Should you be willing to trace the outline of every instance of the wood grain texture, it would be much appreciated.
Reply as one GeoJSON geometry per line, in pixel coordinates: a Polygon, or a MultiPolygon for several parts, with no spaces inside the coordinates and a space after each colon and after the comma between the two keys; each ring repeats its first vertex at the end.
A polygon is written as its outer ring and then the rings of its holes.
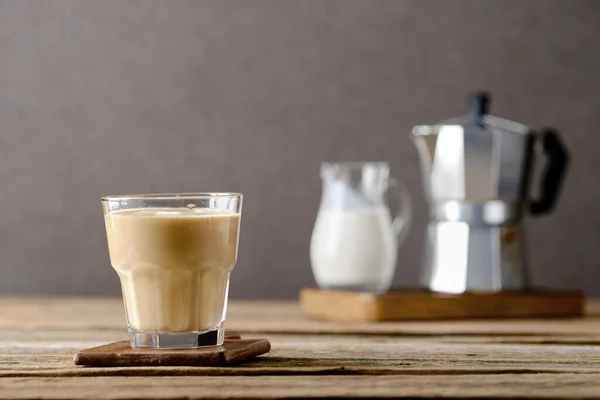
{"type": "Polygon", "coordinates": [[[303,398],[333,396],[338,397],[520,397],[559,398],[600,397],[600,318],[594,315],[571,319],[525,319],[358,323],[345,323],[314,321],[303,316],[298,305],[290,302],[233,302],[228,327],[242,333],[245,339],[267,339],[273,347],[268,354],[231,366],[201,366],[80,367],[73,364],[73,355],[81,349],[127,338],[119,299],[5,299],[0,299],[0,398],[71,398],[75,399],[162,398],[303,398]],[[22,316],[21,311],[29,318],[41,317],[41,321],[32,321],[22,316]],[[85,310],[94,310],[97,314],[93,317],[85,310]]]}
{"type": "Polygon", "coordinates": [[[124,377],[64,377],[48,379],[30,378],[5,378],[1,380],[0,397],[16,399],[49,398],[94,399],[133,399],[150,398],[173,399],[246,399],[250,398],[279,399],[288,398],[365,397],[458,397],[497,398],[501,397],[558,398],[573,398],[596,397],[600,392],[600,374],[535,374],[468,375],[402,376],[232,376],[124,377]]]}
{"type": "MultiPolygon", "coordinates": [[[[346,323],[312,320],[303,315],[298,303],[291,301],[233,301],[229,305],[226,323],[227,330],[242,333],[360,334],[365,335],[527,335],[543,336],[550,333],[554,336],[586,336],[592,338],[600,338],[600,319],[594,316],[600,314],[600,302],[592,301],[588,307],[592,310],[591,318],[557,319],[522,319],[514,321],[500,319],[488,320],[416,321],[388,321],[376,323],[346,323]]],[[[86,330],[95,329],[125,332],[125,320],[121,298],[24,298],[0,297],[0,330],[86,330]]]]}
{"type": "Polygon", "coordinates": [[[304,288],[300,293],[300,303],[302,311],[308,317],[317,319],[342,322],[360,322],[410,320],[425,320],[471,318],[513,318],[536,317],[576,317],[584,314],[585,296],[582,291],[507,291],[495,293],[479,293],[445,294],[421,291],[398,291],[381,294],[304,288]]]}
{"type": "MultiPolygon", "coordinates": [[[[327,335],[292,335],[282,334],[266,336],[273,348],[270,353],[236,366],[224,368],[217,367],[189,368],[182,367],[102,368],[82,368],[72,365],[72,357],[81,342],[74,335],[67,339],[61,339],[61,332],[53,332],[55,336],[46,335],[46,341],[41,341],[35,336],[22,335],[20,351],[10,353],[11,340],[0,341],[0,377],[54,376],[153,375],[213,375],[358,374],[376,375],[395,374],[453,374],[529,372],[561,373],[578,372],[592,372],[600,370],[600,346],[581,344],[541,344],[529,341],[530,337],[514,337],[510,343],[501,342],[502,337],[491,338],[483,337],[439,337],[435,336],[415,337],[384,336],[378,337],[327,335]]],[[[97,332],[95,337],[100,340],[104,332],[97,332]]],[[[91,331],[84,336],[91,339],[91,331]]]]}
{"type": "Polygon", "coordinates": [[[202,347],[191,349],[161,349],[131,348],[129,341],[121,341],[78,351],[74,357],[74,364],[79,365],[98,367],[133,366],[226,366],[246,361],[269,352],[271,345],[266,339],[226,339],[222,346],[202,347]]]}

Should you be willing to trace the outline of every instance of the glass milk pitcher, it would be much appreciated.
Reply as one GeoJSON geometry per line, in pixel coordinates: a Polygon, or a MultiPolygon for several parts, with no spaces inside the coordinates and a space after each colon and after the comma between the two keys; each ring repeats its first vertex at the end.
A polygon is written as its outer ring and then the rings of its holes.
{"type": "Polygon", "coordinates": [[[411,206],[410,197],[405,187],[398,181],[389,177],[389,165],[384,162],[322,163],[321,174],[323,185],[321,202],[311,239],[310,254],[312,269],[317,284],[320,288],[377,292],[387,291],[391,286],[396,268],[397,250],[407,233],[411,217],[411,206]],[[392,215],[386,200],[394,194],[400,202],[400,212],[392,215]]]}

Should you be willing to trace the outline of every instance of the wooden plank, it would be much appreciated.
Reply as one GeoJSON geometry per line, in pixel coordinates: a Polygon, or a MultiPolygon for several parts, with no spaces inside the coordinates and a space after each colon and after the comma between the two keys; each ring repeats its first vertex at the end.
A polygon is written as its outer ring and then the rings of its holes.
{"type": "Polygon", "coordinates": [[[586,315],[589,316],[599,317],[600,315],[600,299],[589,299],[587,300],[586,309],[586,315]]]}
{"type": "MultiPolygon", "coordinates": [[[[408,336],[390,335],[383,335],[379,336],[358,334],[354,335],[309,334],[247,333],[243,338],[288,338],[292,340],[300,339],[310,343],[313,339],[334,337],[338,340],[352,339],[384,341],[391,339],[408,342],[424,340],[439,343],[451,343],[466,344],[470,343],[509,344],[572,345],[600,345],[600,336],[580,335],[553,335],[551,331],[540,335],[412,335],[408,336]]],[[[81,349],[102,345],[112,341],[127,340],[127,333],[122,330],[49,330],[37,331],[0,330],[0,354],[16,354],[20,352],[45,352],[42,354],[64,354],[81,349]]]]}
{"type": "MultiPolygon", "coordinates": [[[[365,323],[341,323],[310,320],[302,315],[299,305],[295,302],[241,301],[231,301],[226,324],[228,329],[243,333],[263,333],[350,334],[379,335],[544,335],[550,333],[554,336],[587,336],[600,339],[600,318],[594,317],[567,319],[531,319],[514,321],[508,320],[473,320],[365,323]]],[[[10,298],[0,298],[0,329],[27,330],[43,329],[76,330],[80,329],[125,330],[125,325],[122,305],[120,299],[114,298],[103,299],[91,298],[10,298]]]]}
{"type": "MultiPolygon", "coordinates": [[[[43,352],[43,354],[61,354],[72,353],[80,349],[98,346],[114,341],[127,340],[127,333],[122,330],[39,330],[32,331],[6,330],[0,330],[0,354],[12,354],[32,352],[43,352]]],[[[405,342],[410,342],[414,340],[425,340],[437,343],[451,343],[466,344],[470,343],[509,344],[572,345],[600,345],[600,336],[580,335],[553,335],[551,331],[540,335],[413,335],[409,336],[385,335],[374,337],[370,335],[335,335],[323,334],[315,335],[307,334],[249,333],[244,335],[245,338],[288,338],[294,340],[299,338],[309,343],[315,339],[333,337],[337,340],[353,339],[385,341],[391,339],[399,339],[405,342]]]]}
{"type": "Polygon", "coordinates": [[[419,375],[391,376],[206,376],[166,377],[156,376],[136,377],[71,377],[46,379],[32,378],[0,378],[0,397],[15,399],[48,398],[95,399],[137,399],[142,398],[185,399],[202,399],[213,398],[226,399],[259,398],[273,399],[288,398],[361,397],[381,398],[386,397],[483,397],[489,398],[510,397],[539,397],[565,398],[600,397],[600,373],[580,374],[519,374],[419,375]]]}
{"type": "Polygon", "coordinates": [[[568,335],[573,336],[588,336],[596,338],[600,337],[600,319],[594,318],[587,318],[563,320],[547,319],[530,319],[518,321],[512,320],[473,320],[439,321],[359,323],[344,323],[324,321],[310,321],[303,318],[274,320],[268,319],[257,320],[247,317],[242,319],[233,319],[227,323],[228,328],[244,333],[252,332],[275,333],[337,334],[388,335],[535,335],[539,336],[550,333],[554,336],[568,335]]]}
{"type": "MultiPolygon", "coordinates": [[[[83,329],[91,330],[96,329],[120,329],[125,330],[125,320],[123,304],[121,298],[112,297],[108,298],[92,297],[0,297],[0,329],[9,330],[60,329],[64,330],[83,329]]],[[[275,320],[290,316],[290,311],[293,318],[302,317],[296,301],[240,301],[230,300],[228,307],[227,319],[245,321],[248,317],[275,320]]]]}
{"type": "Polygon", "coordinates": [[[300,305],[304,315],[319,320],[343,322],[360,322],[414,320],[429,320],[471,318],[513,318],[536,317],[573,317],[584,315],[585,295],[580,291],[506,291],[494,293],[476,292],[457,294],[445,294],[422,291],[394,291],[382,294],[345,291],[325,290],[310,288],[303,288],[300,293],[300,305]]]}
{"type": "MultiPolygon", "coordinates": [[[[313,352],[323,357],[343,357],[354,354],[361,354],[366,358],[373,357],[379,354],[389,354],[393,359],[407,354],[422,355],[449,351],[448,355],[458,354],[462,351],[471,352],[474,348],[478,351],[486,351],[490,354],[503,353],[520,357],[529,353],[537,355],[548,354],[554,356],[569,354],[580,357],[600,357],[600,346],[582,341],[543,343],[548,339],[533,336],[497,337],[473,336],[449,336],[444,337],[430,336],[415,336],[407,337],[391,336],[313,335],[263,334],[244,336],[249,339],[266,339],[273,344],[273,352],[284,350],[309,355],[313,352]]],[[[94,337],[89,332],[82,336],[85,340],[72,335],[67,339],[61,338],[59,333],[55,337],[45,335],[41,341],[37,335],[23,335],[18,342],[0,335],[0,355],[72,355],[83,348],[92,347],[88,344],[103,344],[101,338],[102,332],[98,332],[94,337]]]]}
{"type": "Polygon", "coordinates": [[[112,297],[108,298],[64,297],[58,296],[54,297],[0,297],[0,329],[125,329],[125,320],[123,304],[121,299],[112,297]]]}
{"type": "Polygon", "coordinates": [[[27,341],[20,352],[9,354],[10,350],[0,340],[0,376],[8,377],[43,376],[48,377],[57,376],[135,375],[226,375],[337,374],[362,374],[375,375],[415,373],[429,374],[438,372],[449,373],[497,372],[504,373],[517,371],[530,372],[592,372],[600,370],[600,347],[577,345],[498,344],[483,342],[462,342],[448,337],[449,342],[443,342],[437,337],[382,337],[372,338],[345,336],[315,335],[267,335],[273,346],[271,353],[234,368],[176,368],[154,367],[116,369],[112,368],[81,368],[72,366],[72,354],[78,349],[69,347],[70,341],[61,341],[60,354],[50,355],[51,350],[43,350],[50,342],[27,341]]]}
{"type": "Polygon", "coordinates": [[[350,359],[340,360],[322,359],[287,359],[267,356],[242,365],[231,367],[169,367],[112,367],[108,368],[92,367],[86,368],[74,367],[71,362],[71,357],[44,356],[35,358],[37,365],[25,359],[26,367],[18,368],[21,361],[10,357],[2,357],[2,361],[14,364],[10,369],[0,366],[0,378],[13,377],[38,377],[43,378],[101,376],[230,376],[331,375],[423,375],[465,374],[546,373],[560,374],[569,373],[596,373],[600,368],[600,363],[596,361],[588,362],[574,359],[546,360],[523,358],[501,359],[493,360],[482,358],[458,357],[454,358],[438,357],[408,358],[402,361],[380,360],[356,360],[350,359]]]}

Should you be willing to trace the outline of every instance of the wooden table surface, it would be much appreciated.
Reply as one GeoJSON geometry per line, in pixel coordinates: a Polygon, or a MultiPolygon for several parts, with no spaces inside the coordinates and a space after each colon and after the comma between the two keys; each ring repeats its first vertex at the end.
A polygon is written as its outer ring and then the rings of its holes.
{"type": "Polygon", "coordinates": [[[600,303],[590,302],[586,318],[543,320],[494,320],[380,323],[374,324],[346,324],[311,321],[303,317],[296,302],[230,302],[227,330],[241,333],[245,337],[264,337],[272,342],[272,353],[234,367],[173,367],[95,368],[75,367],[71,360],[77,350],[127,338],[121,299],[59,298],[0,298],[0,398],[38,399],[43,398],[99,399],[142,398],[193,399],[202,398],[392,397],[510,397],[571,398],[600,397],[600,303]]]}

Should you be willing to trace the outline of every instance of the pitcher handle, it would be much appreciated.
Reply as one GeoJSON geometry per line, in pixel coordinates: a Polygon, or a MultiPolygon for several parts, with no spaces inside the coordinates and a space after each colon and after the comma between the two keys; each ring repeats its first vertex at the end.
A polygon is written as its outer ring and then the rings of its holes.
{"type": "Polygon", "coordinates": [[[400,181],[390,176],[388,186],[388,194],[392,192],[396,193],[398,200],[400,212],[392,213],[393,217],[392,226],[397,236],[397,241],[398,245],[401,245],[408,233],[412,220],[412,203],[410,193],[404,184],[400,181]]]}

